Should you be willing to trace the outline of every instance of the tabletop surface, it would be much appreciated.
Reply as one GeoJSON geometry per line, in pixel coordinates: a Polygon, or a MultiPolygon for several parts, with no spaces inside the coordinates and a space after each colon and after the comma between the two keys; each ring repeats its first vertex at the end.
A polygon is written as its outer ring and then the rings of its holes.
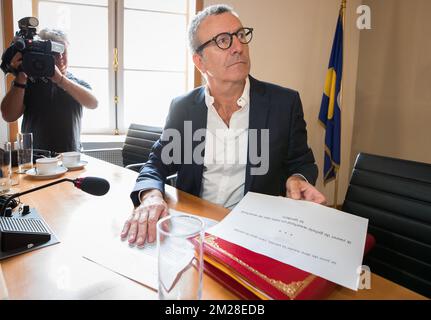
{"type": "MultiPolygon", "coordinates": [[[[0,267],[0,281],[2,269],[8,293],[10,299],[158,299],[157,292],[83,258],[83,248],[91,245],[93,239],[100,242],[107,235],[119,235],[123,224],[132,211],[133,206],[129,196],[137,176],[136,172],[87,156],[82,157],[89,162],[84,169],[67,172],[63,177],[73,178],[91,176],[102,177],[110,182],[110,190],[107,195],[100,197],[89,195],[74,187],[72,183],[65,182],[21,197],[20,201],[37,209],[61,242],[57,244],[7,259],[2,261],[0,267]]],[[[337,286],[328,299],[425,299],[425,297],[372,273],[371,280],[371,289],[354,291],[337,286]]],[[[217,220],[221,220],[229,210],[167,186],[166,189],[167,201],[170,208],[217,220]]],[[[203,299],[239,299],[236,295],[228,291],[220,284],[205,274],[203,284],[203,299]]],[[[30,176],[13,174],[20,183],[12,188],[14,192],[21,192],[56,180],[36,180],[30,176]]]]}

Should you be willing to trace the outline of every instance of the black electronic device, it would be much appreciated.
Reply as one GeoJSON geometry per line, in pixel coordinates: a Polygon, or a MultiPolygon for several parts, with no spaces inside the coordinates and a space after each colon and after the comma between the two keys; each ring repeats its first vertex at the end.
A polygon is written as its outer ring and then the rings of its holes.
{"type": "Polygon", "coordinates": [[[41,216],[40,216],[35,208],[27,208],[28,212],[24,212],[24,210],[14,210],[10,216],[11,217],[0,217],[0,260],[42,248],[48,246],[59,243],[58,239],[41,216]]]}
{"type": "Polygon", "coordinates": [[[51,240],[51,233],[42,219],[26,219],[11,217],[0,217],[0,250],[4,252],[22,248],[29,249],[47,242],[51,240]]]}
{"type": "Polygon", "coordinates": [[[38,18],[33,17],[26,17],[18,20],[19,30],[16,34],[10,47],[6,49],[2,56],[2,61],[0,68],[6,74],[10,72],[16,75],[23,70],[29,77],[38,78],[52,77],[55,72],[55,56],[64,53],[64,44],[48,40],[42,40],[37,35],[36,28],[39,24],[38,18]],[[22,53],[22,64],[18,70],[12,68],[11,61],[17,52],[22,53]]]}

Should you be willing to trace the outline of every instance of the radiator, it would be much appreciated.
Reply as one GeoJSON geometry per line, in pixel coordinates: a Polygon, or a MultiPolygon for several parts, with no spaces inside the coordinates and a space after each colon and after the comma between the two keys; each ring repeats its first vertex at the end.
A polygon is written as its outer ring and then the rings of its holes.
{"type": "Polygon", "coordinates": [[[120,148],[108,148],[104,149],[101,149],[83,150],[82,153],[95,158],[123,167],[122,149],[120,148]]]}

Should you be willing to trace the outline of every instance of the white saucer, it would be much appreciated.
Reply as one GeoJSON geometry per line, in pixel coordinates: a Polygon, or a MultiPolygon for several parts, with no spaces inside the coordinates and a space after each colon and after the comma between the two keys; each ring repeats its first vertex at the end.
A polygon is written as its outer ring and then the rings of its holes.
{"type": "Polygon", "coordinates": [[[87,161],[81,160],[79,163],[71,165],[68,166],[64,165],[69,171],[78,170],[84,168],[88,163],[87,161]]]}
{"type": "Polygon", "coordinates": [[[42,174],[38,174],[37,175],[36,168],[31,169],[27,171],[26,170],[26,175],[27,175],[35,179],[51,179],[56,178],[62,175],[68,171],[68,169],[67,168],[63,166],[58,166],[60,167],[57,167],[55,172],[54,173],[46,174],[40,175],[42,174]]]}

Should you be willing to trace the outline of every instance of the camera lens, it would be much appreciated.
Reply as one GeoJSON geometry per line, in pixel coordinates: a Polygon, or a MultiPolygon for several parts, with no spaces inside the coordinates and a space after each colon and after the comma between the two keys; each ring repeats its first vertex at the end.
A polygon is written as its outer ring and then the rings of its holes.
{"type": "Polygon", "coordinates": [[[35,59],[32,64],[33,69],[39,72],[43,72],[41,71],[45,70],[46,66],[44,61],[43,60],[35,59]]]}
{"type": "Polygon", "coordinates": [[[45,54],[37,52],[26,52],[23,56],[23,61],[22,66],[27,75],[34,77],[52,77],[55,72],[55,61],[53,56],[49,54],[45,54]]]}

